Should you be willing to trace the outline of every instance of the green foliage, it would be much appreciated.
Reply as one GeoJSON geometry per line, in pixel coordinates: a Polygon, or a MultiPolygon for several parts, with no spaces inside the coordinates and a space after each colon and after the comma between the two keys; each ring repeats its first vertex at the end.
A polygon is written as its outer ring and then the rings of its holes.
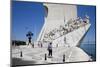
{"type": "Polygon", "coordinates": [[[25,41],[13,40],[12,41],[12,45],[20,46],[21,45],[26,45],[26,42],[25,41]]]}

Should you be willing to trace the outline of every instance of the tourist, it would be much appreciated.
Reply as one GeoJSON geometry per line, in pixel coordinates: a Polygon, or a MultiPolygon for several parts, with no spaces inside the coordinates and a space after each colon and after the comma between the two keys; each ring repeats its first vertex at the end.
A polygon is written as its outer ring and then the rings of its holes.
{"type": "Polygon", "coordinates": [[[48,56],[51,57],[52,57],[52,45],[51,41],[48,45],[48,52],[49,52],[48,56]]]}
{"type": "Polygon", "coordinates": [[[41,49],[43,46],[41,41],[41,43],[41,49]]]}

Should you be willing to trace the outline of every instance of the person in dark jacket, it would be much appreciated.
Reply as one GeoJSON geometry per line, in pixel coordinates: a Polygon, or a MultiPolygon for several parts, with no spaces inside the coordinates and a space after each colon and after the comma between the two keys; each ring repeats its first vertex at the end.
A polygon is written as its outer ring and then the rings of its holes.
{"type": "Polygon", "coordinates": [[[49,54],[47,55],[50,57],[52,57],[52,43],[50,42],[48,46],[48,50],[49,54]]]}

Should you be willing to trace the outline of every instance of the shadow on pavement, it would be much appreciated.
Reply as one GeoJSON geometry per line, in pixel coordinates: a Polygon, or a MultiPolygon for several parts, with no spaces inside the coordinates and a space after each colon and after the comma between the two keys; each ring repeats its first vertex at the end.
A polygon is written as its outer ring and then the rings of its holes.
{"type": "Polygon", "coordinates": [[[12,58],[12,67],[20,66],[21,65],[22,66],[32,64],[36,63],[36,61],[26,61],[19,58],[12,58]]]}

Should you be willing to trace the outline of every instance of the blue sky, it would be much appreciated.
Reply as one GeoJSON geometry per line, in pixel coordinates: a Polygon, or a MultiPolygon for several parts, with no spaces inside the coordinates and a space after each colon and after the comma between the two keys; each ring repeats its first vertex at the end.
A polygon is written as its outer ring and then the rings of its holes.
{"type": "Polygon", "coordinates": [[[26,34],[28,31],[32,31],[34,35],[33,38],[33,40],[35,40],[39,33],[39,32],[41,29],[43,25],[44,21],[44,11],[43,4],[41,3],[37,3],[31,2],[33,3],[29,2],[23,2],[13,1],[12,6],[12,39],[21,40],[26,40],[27,36],[26,38],[26,34]]]}
{"type": "Polygon", "coordinates": [[[95,41],[95,37],[96,27],[96,7],[94,6],[85,6],[79,5],[78,7],[77,5],[78,15],[78,16],[82,17],[83,19],[85,14],[86,16],[86,14],[90,17],[90,21],[91,25],[89,30],[84,39],[84,41],[88,41],[86,40],[91,41],[95,41]]]}
{"type": "MultiPolygon", "coordinates": [[[[25,40],[27,39],[26,34],[28,31],[32,31],[34,35],[33,38],[33,40],[36,40],[37,36],[38,36],[41,29],[44,23],[44,14],[45,14],[44,12],[43,3],[31,2],[25,2],[13,1],[12,6],[12,32],[11,30],[12,35],[12,39],[17,40],[25,40]]],[[[83,6],[79,5],[78,7],[77,5],[78,16],[79,16],[83,18],[84,18],[85,14],[89,15],[90,17],[90,19],[91,27],[89,31],[84,39],[84,41],[86,41],[90,39],[90,42],[92,38],[92,41],[95,41],[95,21],[96,23],[95,18],[96,20],[95,14],[96,10],[95,12],[95,7],[93,6],[83,6]]]]}

